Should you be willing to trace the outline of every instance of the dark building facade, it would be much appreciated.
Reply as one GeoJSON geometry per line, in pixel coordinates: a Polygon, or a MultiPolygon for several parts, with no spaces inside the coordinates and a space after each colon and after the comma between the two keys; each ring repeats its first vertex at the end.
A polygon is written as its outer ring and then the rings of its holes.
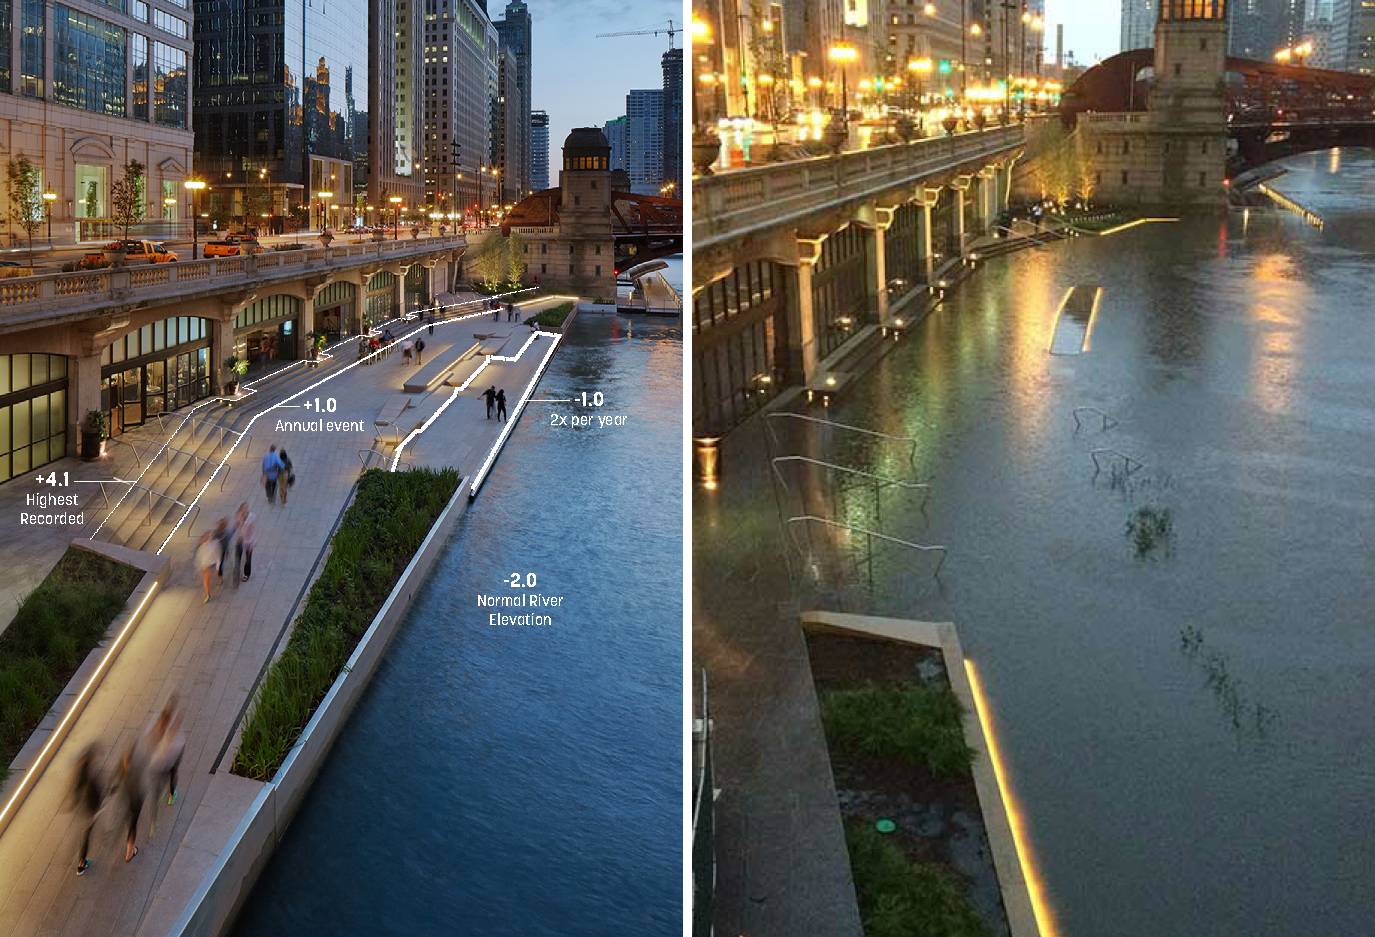
{"type": "Polygon", "coordinates": [[[260,5],[252,0],[196,0],[193,63],[195,166],[211,184],[209,211],[256,218],[261,213],[281,214],[293,205],[310,204],[313,224],[339,225],[353,216],[359,166],[366,165],[366,108],[370,100],[368,30],[339,26],[369,22],[369,0],[306,0],[299,4],[260,5]]]}
{"type": "Polygon", "coordinates": [[[663,94],[663,145],[662,176],[663,182],[674,184],[674,195],[682,198],[683,166],[683,49],[671,49],[662,56],[663,94]]]}
{"type": "Polygon", "coordinates": [[[512,0],[505,8],[504,19],[495,21],[494,25],[499,35],[501,49],[515,56],[516,113],[520,115],[519,142],[520,158],[515,167],[511,189],[519,193],[518,197],[523,197],[532,189],[531,130],[529,120],[532,91],[532,20],[524,0],[512,0]]]}
{"type": "Polygon", "coordinates": [[[534,192],[542,191],[549,188],[549,120],[547,112],[538,110],[530,113],[531,143],[531,187],[534,192]]]}

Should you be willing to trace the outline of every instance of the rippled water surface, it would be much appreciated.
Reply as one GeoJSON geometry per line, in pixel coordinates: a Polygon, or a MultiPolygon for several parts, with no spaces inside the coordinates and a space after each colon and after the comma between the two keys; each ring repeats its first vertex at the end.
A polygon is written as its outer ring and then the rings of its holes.
{"type": "MultiPolygon", "coordinates": [[[[838,502],[842,520],[951,550],[939,585],[924,574],[923,557],[879,553],[872,593],[863,585],[840,596],[854,609],[956,623],[990,697],[1003,751],[1060,932],[1075,937],[1264,937],[1369,933],[1375,916],[1375,706],[1375,304],[1375,153],[1352,150],[1295,157],[1275,187],[1326,219],[1321,230],[1284,211],[1254,211],[1069,241],[991,261],[822,415],[920,441],[912,468],[904,450],[811,433],[792,438],[801,451],[880,473],[931,481],[929,506],[890,493],[879,517],[862,491],[838,502]],[[1087,354],[1050,356],[1056,307],[1076,284],[1104,290],[1087,354]],[[1172,532],[1139,557],[1126,526],[1141,508],[1170,519],[1172,532]],[[1091,452],[1114,449],[1146,464],[1126,479],[1110,467],[1095,477],[1091,452]],[[1097,407],[1120,422],[1105,433],[1090,419],[1077,434],[1072,413],[1077,406],[1097,407]]],[[[722,453],[728,484],[697,507],[697,603],[717,616],[757,601],[758,578],[780,562],[778,523],[757,427],[733,435],[722,453]]]]}
{"type": "Polygon", "coordinates": [[[629,415],[626,427],[577,430],[549,427],[550,405],[532,405],[437,563],[239,920],[235,934],[469,934],[473,935],[680,934],[682,916],[682,484],[682,339],[679,321],[589,315],[578,320],[534,396],[560,398],[600,390],[606,397],[600,412],[629,415]],[[489,627],[477,594],[511,594],[510,574],[535,573],[540,594],[563,596],[550,627],[489,627]]]}

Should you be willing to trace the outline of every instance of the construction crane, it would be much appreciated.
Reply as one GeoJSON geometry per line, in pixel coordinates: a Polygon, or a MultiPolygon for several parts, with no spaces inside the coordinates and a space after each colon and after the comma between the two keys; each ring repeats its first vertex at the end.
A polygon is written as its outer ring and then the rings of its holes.
{"type": "Polygon", "coordinates": [[[658,24],[654,27],[630,31],[626,31],[601,34],[597,34],[596,38],[616,37],[638,35],[658,35],[666,31],[669,38],[669,49],[674,50],[674,37],[676,33],[683,31],[680,27],[675,28],[674,21],[670,19],[666,28],[658,24]]]}

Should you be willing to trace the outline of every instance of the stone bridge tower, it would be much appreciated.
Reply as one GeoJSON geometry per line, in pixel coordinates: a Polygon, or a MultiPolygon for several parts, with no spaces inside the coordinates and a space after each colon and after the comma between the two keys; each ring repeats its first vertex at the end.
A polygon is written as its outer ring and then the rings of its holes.
{"type": "Polygon", "coordinates": [[[1220,207],[1227,203],[1225,180],[1227,139],[1224,85],[1227,35],[1226,0],[1161,0],[1155,34],[1154,83],[1146,113],[1080,115],[1080,153],[1095,174],[1095,201],[1177,209],[1220,207]]]}

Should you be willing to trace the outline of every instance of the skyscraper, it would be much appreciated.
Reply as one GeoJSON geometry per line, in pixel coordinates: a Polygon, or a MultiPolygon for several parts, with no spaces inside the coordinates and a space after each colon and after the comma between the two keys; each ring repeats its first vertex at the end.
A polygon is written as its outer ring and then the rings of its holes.
{"type": "Polygon", "coordinates": [[[1368,74],[1375,73],[1375,5],[1368,0],[1334,0],[1332,5],[1331,58],[1332,67],[1341,70],[1368,74]]]}
{"type": "Polygon", "coordinates": [[[497,95],[498,34],[478,0],[425,0],[423,62],[425,87],[421,153],[425,171],[426,197],[444,213],[454,210],[471,218],[491,206],[496,195],[492,166],[496,133],[492,120],[497,95]]]}
{"type": "Polygon", "coordinates": [[[662,56],[663,143],[662,182],[674,184],[676,194],[681,195],[681,186],[683,179],[683,49],[671,49],[662,56]]]}
{"type": "Polygon", "coordinates": [[[544,110],[535,110],[530,114],[531,142],[531,188],[537,192],[549,189],[549,116],[544,110]]]}
{"type": "Polygon", "coordinates": [[[525,138],[528,125],[528,111],[521,106],[523,95],[518,87],[518,57],[512,48],[503,44],[499,50],[498,71],[498,103],[497,107],[498,149],[496,164],[500,169],[501,200],[505,204],[513,204],[529,192],[526,174],[525,138]]]}
{"type": "Polygon", "coordinates": [[[336,226],[351,214],[355,196],[355,161],[367,145],[358,130],[372,101],[367,30],[338,28],[341,23],[368,23],[370,0],[338,0],[327,6],[319,3],[289,4],[275,17],[253,13],[251,0],[223,0],[223,8],[195,18],[194,88],[195,165],[218,189],[202,197],[202,210],[235,215],[282,211],[287,205],[314,204],[316,221],[336,226]],[[254,50],[251,70],[246,65],[249,49],[254,50]]]}
{"type": "MultiPolygon", "coordinates": [[[[390,148],[381,155],[391,159],[395,167],[394,173],[376,183],[369,179],[369,203],[376,204],[384,200],[383,188],[388,196],[399,193],[410,203],[419,203],[425,192],[421,147],[423,136],[423,50],[424,0],[395,0],[395,18],[392,93],[388,103],[394,111],[394,125],[390,148]]],[[[375,27],[370,30],[374,36],[386,36],[386,32],[375,27]]],[[[388,0],[372,0],[376,5],[389,6],[388,0]]]]}
{"type": "Polygon", "coordinates": [[[501,46],[515,55],[515,82],[518,95],[516,113],[519,117],[519,158],[512,186],[523,194],[531,190],[531,130],[528,117],[532,109],[532,20],[524,0],[511,0],[505,7],[504,18],[493,23],[499,34],[501,46]]]}
{"type": "Polygon", "coordinates": [[[1228,52],[1231,56],[1267,61],[1272,59],[1275,52],[1284,47],[1295,43],[1301,35],[1305,11],[1305,0],[1232,0],[1227,9],[1229,33],[1228,52]]]}
{"type": "Polygon", "coordinates": [[[629,161],[627,148],[628,126],[627,116],[621,116],[604,123],[604,133],[610,146],[610,159],[609,168],[613,171],[620,170],[629,172],[629,161]]]}
{"type": "Polygon", "coordinates": [[[1158,13],[1158,0],[1122,0],[1120,43],[1120,51],[1126,51],[1154,47],[1154,30],[1158,13]]]}
{"type": "Polygon", "coordinates": [[[658,195],[663,184],[664,150],[664,95],[661,89],[630,91],[626,99],[626,139],[628,171],[632,185],[632,193],[658,195]]]}

